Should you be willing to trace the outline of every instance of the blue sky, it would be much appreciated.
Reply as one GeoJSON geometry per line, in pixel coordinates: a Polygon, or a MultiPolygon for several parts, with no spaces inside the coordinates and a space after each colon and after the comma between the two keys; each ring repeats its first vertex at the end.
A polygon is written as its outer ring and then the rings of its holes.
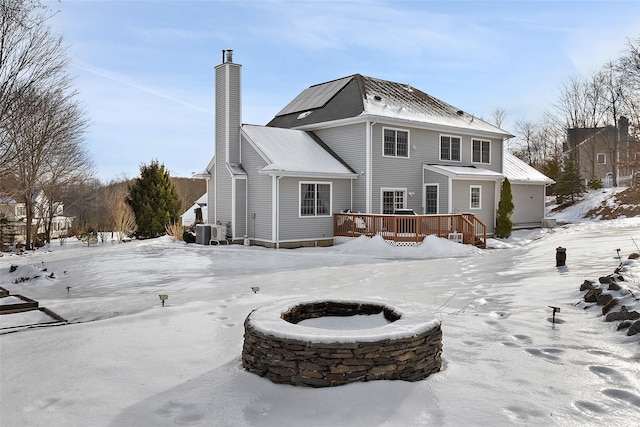
{"type": "Polygon", "coordinates": [[[214,67],[222,62],[222,49],[234,49],[234,61],[243,65],[243,123],[265,124],[283,107],[306,87],[356,73],[411,85],[488,121],[497,107],[506,110],[505,130],[514,133],[516,120],[538,121],[553,105],[563,84],[573,75],[588,75],[610,60],[620,57],[628,40],[640,37],[640,1],[313,1],[278,1],[64,0],[45,3],[60,12],[49,22],[54,31],[63,35],[72,62],[70,70],[91,122],[86,141],[101,181],[138,176],[140,164],[157,159],[168,168],[172,176],[187,176],[204,169],[214,152],[214,67]]]}

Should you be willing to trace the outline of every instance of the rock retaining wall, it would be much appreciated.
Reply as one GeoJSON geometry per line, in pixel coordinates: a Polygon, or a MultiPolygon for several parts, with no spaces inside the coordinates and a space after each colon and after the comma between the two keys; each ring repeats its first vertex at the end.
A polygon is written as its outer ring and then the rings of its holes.
{"type": "MultiPolygon", "coordinates": [[[[277,383],[314,387],[324,387],[341,385],[353,382],[377,380],[396,380],[417,381],[425,378],[441,369],[442,335],[440,322],[431,322],[430,326],[409,337],[395,337],[387,335],[377,340],[331,340],[326,338],[315,340],[310,336],[303,338],[259,330],[253,323],[250,314],[245,321],[245,335],[242,356],[242,362],[245,369],[277,383]]],[[[317,316],[327,311],[311,312],[294,309],[295,321],[317,316]]],[[[402,317],[389,308],[384,317],[396,315],[402,317]]],[[[291,309],[282,313],[282,318],[293,315],[291,309]]],[[[378,306],[378,313],[384,309],[378,306]]],[[[351,311],[355,314],[359,310],[351,311]]]]}

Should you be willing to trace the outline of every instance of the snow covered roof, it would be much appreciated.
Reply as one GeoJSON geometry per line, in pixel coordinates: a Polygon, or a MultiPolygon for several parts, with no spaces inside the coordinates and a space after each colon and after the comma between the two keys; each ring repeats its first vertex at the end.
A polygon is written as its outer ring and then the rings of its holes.
{"type": "Polygon", "coordinates": [[[549,185],[556,182],[543,174],[508,152],[504,151],[503,154],[503,169],[504,175],[508,178],[511,183],[517,183],[542,184],[549,185]]]}
{"type": "Polygon", "coordinates": [[[504,175],[498,172],[472,166],[457,166],[441,165],[425,164],[423,168],[454,178],[484,179],[497,180],[503,179],[504,175]]]}
{"type": "Polygon", "coordinates": [[[287,128],[303,128],[308,125],[352,118],[363,118],[369,116],[399,121],[411,122],[412,126],[446,130],[455,130],[459,132],[478,135],[485,135],[496,138],[508,138],[514,136],[507,132],[409,85],[355,74],[350,76],[312,86],[303,91],[278,113],[268,125],[287,128]]]}
{"type": "Polygon", "coordinates": [[[305,176],[349,178],[357,177],[356,173],[344,164],[325,147],[309,133],[303,131],[244,124],[241,129],[242,133],[258,152],[268,165],[261,169],[264,173],[293,176],[305,176]]]}

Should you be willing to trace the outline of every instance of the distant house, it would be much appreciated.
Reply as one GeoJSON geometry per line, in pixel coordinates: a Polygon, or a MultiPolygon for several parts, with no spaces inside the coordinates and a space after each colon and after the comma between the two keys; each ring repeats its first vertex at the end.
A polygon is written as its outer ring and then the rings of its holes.
{"type": "MultiPolygon", "coordinates": [[[[45,233],[48,220],[50,213],[53,213],[51,225],[51,238],[57,238],[66,236],[72,223],[73,218],[64,215],[64,205],[60,202],[50,202],[43,191],[37,191],[34,197],[34,214],[31,224],[39,234],[45,233]]],[[[9,198],[0,201],[0,216],[4,217],[8,220],[8,224],[15,233],[15,242],[25,242],[27,232],[26,209],[26,204],[9,198]]]]}
{"type": "Polygon", "coordinates": [[[568,130],[566,143],[564,147],[564,157],[576,162],[578,166],[580,175],[585,184],[594,179],[600,179],[608,188],[615,182],[628,184],[636,173],[640,172],[640,143],[629,136],[629,121],[626,117],[620,116],[617,126],[611,126],[588,128],[572,128],[568,130]]]}
{"type": "MultiPolygon", "coordinates": [[[[207,179],[208,208],[207,223],[225,225],[229,239],[272,247],[291,247],[313,244],[332,244],[334,236],[334,218],[344,212],[378,215],[392,214],[400,209],[410,209],[419,214],[468,214],[485,222],[488,234],[493,234],[496,211],[505,164],[503,142],[512,135],[464,111],[437,99],[411,86],[356,74],[309,87],[292,100],[265,126],[241,124],[241,65],[232,62],[231,51],[216,68],[215,154],[200,176],[207,179]]],[[[543,210],[544,200],[536,193],[536,215],[543,210]]],[[[530,209],[535,200],[527,197],[525,209],[530,209]]],[[[535,183],[536,192],[544,187],[543,183],[535,183]]]]}
{"type": "Polygon", "coordinates": [[[207,218],[207,193],[205,193],[189,208],[181,215],[182,225],[185,226],[190,226],[197,222],[198,216],[202,222],[207,218]]]}

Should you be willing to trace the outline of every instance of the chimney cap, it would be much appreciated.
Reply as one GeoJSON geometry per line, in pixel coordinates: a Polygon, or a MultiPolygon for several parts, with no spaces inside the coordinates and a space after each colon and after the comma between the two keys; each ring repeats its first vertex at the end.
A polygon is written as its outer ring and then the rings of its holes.
{"type": "Polygon", "coordinates": [[[225,56],[225,60],[224,62],[232,63],[233,61],[233,51],[232,49],[229,49],[225,50],[226,55],[225,56]]]}

